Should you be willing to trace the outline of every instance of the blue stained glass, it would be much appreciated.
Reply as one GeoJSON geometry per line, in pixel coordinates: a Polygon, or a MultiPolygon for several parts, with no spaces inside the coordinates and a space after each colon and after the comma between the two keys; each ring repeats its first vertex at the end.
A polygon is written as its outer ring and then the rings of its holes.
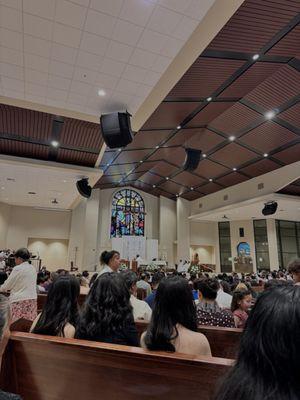
{"type": "Polygon", "coordinates": [[[142,198],[135,190],[125,189],[121,190],[115,194],[112,203],[111,224],[110,237],[135,236],[144,236],[145,213],[144,202],[142,198]]]}

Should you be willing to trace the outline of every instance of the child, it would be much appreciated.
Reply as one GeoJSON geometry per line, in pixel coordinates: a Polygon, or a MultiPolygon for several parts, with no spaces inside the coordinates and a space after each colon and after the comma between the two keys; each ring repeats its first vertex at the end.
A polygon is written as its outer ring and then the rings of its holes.
{"type": "Polygon", "coordinates": [[[252,296],[250,291],[248,290],[244,290],[242,291],[236,291],[233,293],[233,297],[231,305],[231,310],[234,316],[235,326],[238,328],[244,328],[247,320],[248,318],[248,312],[252,305],[252,296]]]}

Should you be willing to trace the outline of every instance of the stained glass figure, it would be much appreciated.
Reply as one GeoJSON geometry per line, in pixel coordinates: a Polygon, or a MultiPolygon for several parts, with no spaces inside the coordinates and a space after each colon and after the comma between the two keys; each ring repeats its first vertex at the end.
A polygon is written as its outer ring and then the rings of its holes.
{"type": "Polygon", "coordinates": [[[142,198],[136,191],[129,189],[124,189],[119,191],[114,195],[112,203],[111,227],[110,237],[135,236],[144,236],[145,210],[144,206],[144,202],[142,198]]]}

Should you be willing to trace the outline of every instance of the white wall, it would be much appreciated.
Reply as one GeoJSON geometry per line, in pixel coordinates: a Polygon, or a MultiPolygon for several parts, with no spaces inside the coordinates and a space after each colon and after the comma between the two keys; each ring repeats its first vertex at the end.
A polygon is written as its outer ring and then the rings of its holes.
{"type": "Polygon", "coordinates": [[[176,202],[172,200],[163,197],[159,197],[159,204],[160,205],[159,212],[159,256],[164,259],[168,261],[169,265],[174,265],[176,261],[176,256],[174,246],[175,242],[177,238],[176,221],[176,202]]]}
{"type": "Polygon", "coordinates": [[[194,255],[197,253],[201,264],[215,264],[215,247],[213,246],[205,246],[203,245],[199,246],[195,246],[195,245],[190,247],[190,260],[192,260],[194,255]]]}
{"type": "Polygon", "coordinates": [[[26,247],[28,244],[28,238],[66,239],[69,239],[70,222],[71,218],[71,212],[65,211],[54,211],[40,210],[28,207],[15,206],[11,206],[10,217],[8,223],[8,229],[7,234],[6,247],[13,249],[16,249],[20,247],[26,247]]]}
{"type": "Polygon", "coordinates": [[[253,220],[245,220],[243,221],[230,221],[231,244],[232,258],[237,257],[237,247],[240,242],[245,242],[249,243],[250,247],[250,256],[252,257],[253,265],[253,271],[256,271],[256,267],[255,244],[254,237],[253,220]],[[244,228],[244,237],[239,237],[239,228],[244,228]]]}
{"type": "Polygon", "coordinates": [[[42,260],[42,266],[45,265],[49,271],[50,270],[55,271],[60,268],[69,269],[68,258],[67,260],[68,252],[68,240],[64,239],[44,239],[28,238],[28,249],[35,254],[38,254],[42,260]]]}
{"type": "Polygon", "coordinates": [[[0,203],[0,249],[6,248],[8,246],[6,246],[8,230],[9,223],[11,210],[11,206],[7,204],[3,203],[0,203]]]}
{"type": "Polygon", "coordinates": [[[218,226],[216,222],[190,222],[190,244],[192,248],[192,254],[198,251],[201,262],[206,263],[216,264],[217,271],[221,270],[220,269],[219,260],[219,251],[218,226]],[[207,260],[208,261],[202,261],[202,259],[207,260]],[[200,256],[201,253],[202,258],[200,256]]]}

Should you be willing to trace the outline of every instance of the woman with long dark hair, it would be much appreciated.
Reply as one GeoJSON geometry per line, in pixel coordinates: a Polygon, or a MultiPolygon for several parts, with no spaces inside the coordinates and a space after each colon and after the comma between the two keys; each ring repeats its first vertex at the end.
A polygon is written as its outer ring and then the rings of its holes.
{"type": "Polygon", "coordinates": [[[151,350],[177,352],[189,354],[206,355],[210,356],[211,352],[209,344],[205,336],[197,331],[196,310],[191,289],[187,281],[183,278],[179,276],[173,276],[163,279],[158,287],[154,304],[151,321],[146,332],[142,335],[141,342],[142,346],[151,350]]]}
{"type": "Polygon", "coordinates": [[[244,333],[242,337],[237,362],[223,383],[216,398],[218,400],[294,400],[299,399],[300,391],[300,287],[293,286],[276,287],[261,294],[255,304],[249,316],[244,333]]]}
{"type": "Polygon", "coordinates": [[[139,346],[137,331],[134,322],[132,310],[130,303],[130,294],[126,286],[123,278],[118,273],[105,273],[97,278],[91,288],[83,308],[81,317],[76,332],[75,338],[111,343],[135,346],[139,346]]]}
{"type": "Polygon", "coordinates": [[[50,288],[48,293],[46,302],[41,314],[38,315],[31,328],[31,332],[39,334],[72,338],[74,337],[76,325],[78,320],[78,299],[80,291],[80,286],[78,281],[73,275],[60,275],[55,279],[50,288]]]}

